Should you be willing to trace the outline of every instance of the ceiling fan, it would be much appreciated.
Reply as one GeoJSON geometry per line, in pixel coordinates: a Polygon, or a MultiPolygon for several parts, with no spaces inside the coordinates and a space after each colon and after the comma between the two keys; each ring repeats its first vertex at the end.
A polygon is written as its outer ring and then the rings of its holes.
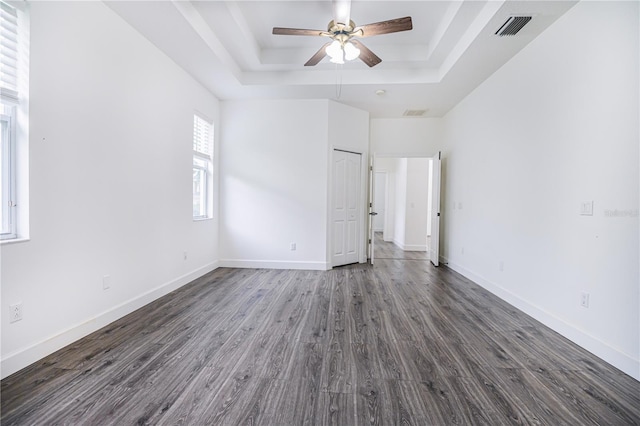
{"type": "Polygon", "coordinates": [[[383,61],[362,43],[357,39],[361,38],[410,30],[413,28],[411,16],[358,26],[350,18],[350,0],[333,0],[334,19],[329,22],[327,30],[318,30],[274,27],[272,34],[279,35],[317,36],[327,37],[331,39],[320,48],[304,65],[313,66],[319,63],[328,54],[332,63],[343,64],[345,60],[353,60],[359,58],[371,68],[383,61]]]}

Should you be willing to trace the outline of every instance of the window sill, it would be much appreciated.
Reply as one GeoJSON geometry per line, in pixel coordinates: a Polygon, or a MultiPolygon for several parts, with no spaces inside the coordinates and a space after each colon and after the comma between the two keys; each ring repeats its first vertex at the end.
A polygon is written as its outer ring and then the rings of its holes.
{"type": "Polygon", "coordinates": [[[30,241],[30,238],[26,237],[27,238],[23,237],[21,238],[17,238],[2,240],[0,240],[0,246],[3,245],[7,245],[17,243],[27,242],[30,241]]]}
{"type": "Polygon", "coordinates": [[[213,217],[204,217],[200,218],[193,218],[193,222],[201,222],[213,220],[213,217]]]}

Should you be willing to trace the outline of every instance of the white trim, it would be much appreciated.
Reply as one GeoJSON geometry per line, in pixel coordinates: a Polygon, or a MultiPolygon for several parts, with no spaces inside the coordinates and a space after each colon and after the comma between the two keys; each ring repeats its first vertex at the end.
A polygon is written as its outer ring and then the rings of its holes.
{"type": "Polygon", "coordinates": [[[203,217],[193,217],[193,222],[200,222],[212,220],[215,218],[211,217],[201,216],[203,217]]]}
{"type": "Polygon", "coordinates": [[[322,271],[331,269],[331,268],[328,262],[318,261],[290,261],[268,260],[228,259],[219,260],[220,267],[259,269],[280,269],[303,270],[320,270],[322,271]]]}
{"type": "MultiPolygon", "coordinates": [[[[209,121],[197,112],[195,112],[193,122],[193,150],[193,171],[200,171],[204,175],[201,184],[201,189],[203,201],[204,215],[193,216],[193,220],[209,219],[213,217],[214,177],[215,127],[213,121],[209,121]],[[202,148],[202,150],[197,149],[202,148]]],[[[193,191],[196,187],[192,185],[192,195],[196,195],[193,191]]]]}
{"type": "Polygon", "coordinates": [[[507,290],[458,264],[449,262],[444,256],[441,261],[449,267],[513,306],[517,308],[588,351],[637,380],[640,380],[640,359],[635,359],[631,356],[613,347],[582,330],[537,306],[530,303],[507,290]]]}
{"type": "Polygon", "coordinates": [[[425,252],[427,251],[427,247],[426,244],[424,245],[405,245],[403,248],[403,250],[408,251],[414,251],[425,252]]]}
{"type": "Polygon", "coordinates": [[[413,153],[381,153],[375,152],[374,155],[377,158],[433,158],[434,155],[437,155],[437,150],[436,153],[429,155],[430,154],[411,152],[413,153]]]}
{"type": "Polygon", "coordinates": [[[24,237],[26,238],[22,238],[18,237],[19,238],[8,239],[0,240],[0,246],[3,245],[5,245],[17,243],[26,242],[30,241],[30,238],[24,237]]]}
{"type": "Polygon", "coordinates": [[[41,341],[7,355],[0,362],[0,374],[2,379],[70,344],[90,334],[165,295],[218,268],[218,262],[213,262],[159,286],[93,317],[83,322],[70,327],[41,341]]]}
{"type": "Polygon", "coordinates": [[[404,251],[417,251],[426,252],[427,250],[427,246],[425,245],[406,245],[394,239],[392,242],[404,251]]]}
{"type": "Polygon", "coordinates": [[[0,147],[2,159],[2,169],[1,182],[2,194],[1,199],[3,215],[2,222],[2,231],[0,231],[0,241],[16,239],[18,235],[16,219],[17,217],[17,196],[16,192],[17,184],[16,160],[17,142],[16,132],[17,122],[17,110],[15,106],[7,107],[3,106],[0,116],[0,121],[6,123],[5,134],[1,135],[5,141],[0,147]]]}

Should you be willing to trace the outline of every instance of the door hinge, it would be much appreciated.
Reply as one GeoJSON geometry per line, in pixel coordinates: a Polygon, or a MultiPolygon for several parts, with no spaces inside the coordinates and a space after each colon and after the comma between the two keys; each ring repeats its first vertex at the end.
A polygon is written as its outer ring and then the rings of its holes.
{"type": "Polygon", "coordinates": [[[372,203],[369,203],[369,207],[371,208],[372,207],[372,203]]]}
{"type": "Polygon", "coordinates": [[[370,166],[369,169],[369,171],[373,171],[373,166],[370,166]]]}
{"type": "Polygon", "coordinates": [[[372,242],[371,238],[370,240],[369,238],[368,243],[371,244],[372,242]]]}

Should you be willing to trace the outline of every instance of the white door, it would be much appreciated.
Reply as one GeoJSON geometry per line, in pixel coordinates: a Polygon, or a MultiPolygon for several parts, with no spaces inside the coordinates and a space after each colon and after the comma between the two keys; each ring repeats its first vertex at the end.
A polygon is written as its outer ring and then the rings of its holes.
{"type": "Polygon", "coordinates": [[[432,187],[431,222],[431,237],[429,251],[429,257],[431,261],[435,266],[439,266],[439,237],[440,215],[440,196],[441,174],[441,154],[439,151],[438,154],[433,157],[432,166],[432,177],[431,181],[432,187]]]}
{"type": "Polygon", "coordinates": [[[373,211],[377,213],[374,217],[374,232],[380,232],[384,231],[385,215],[386,187],[387,172],[375,172],[375,182],[374,186],[375,190],[373,205],[373,211]]]}
{"type": "Polygon", "coordinates": [[[375,242],[374,227],[374,223],[377,214],[375,210],[375,199],[376,183],[374,177],[375,161],[375,157],[372,156],[370,160],[368,180],[369,186],[369,205],[368,228],[368,257],[372,266],[374,263],[375,242]]]}
{"type": "Polygon", "coordinates": [[[361,155],[344,151],[334,150],[333,155],[333,200],[332,225],[333,233],[332,266],[338,266],[359,262],[359,246],[360,212],[359,204],[360,200],[360,167],[361,155]]]}

